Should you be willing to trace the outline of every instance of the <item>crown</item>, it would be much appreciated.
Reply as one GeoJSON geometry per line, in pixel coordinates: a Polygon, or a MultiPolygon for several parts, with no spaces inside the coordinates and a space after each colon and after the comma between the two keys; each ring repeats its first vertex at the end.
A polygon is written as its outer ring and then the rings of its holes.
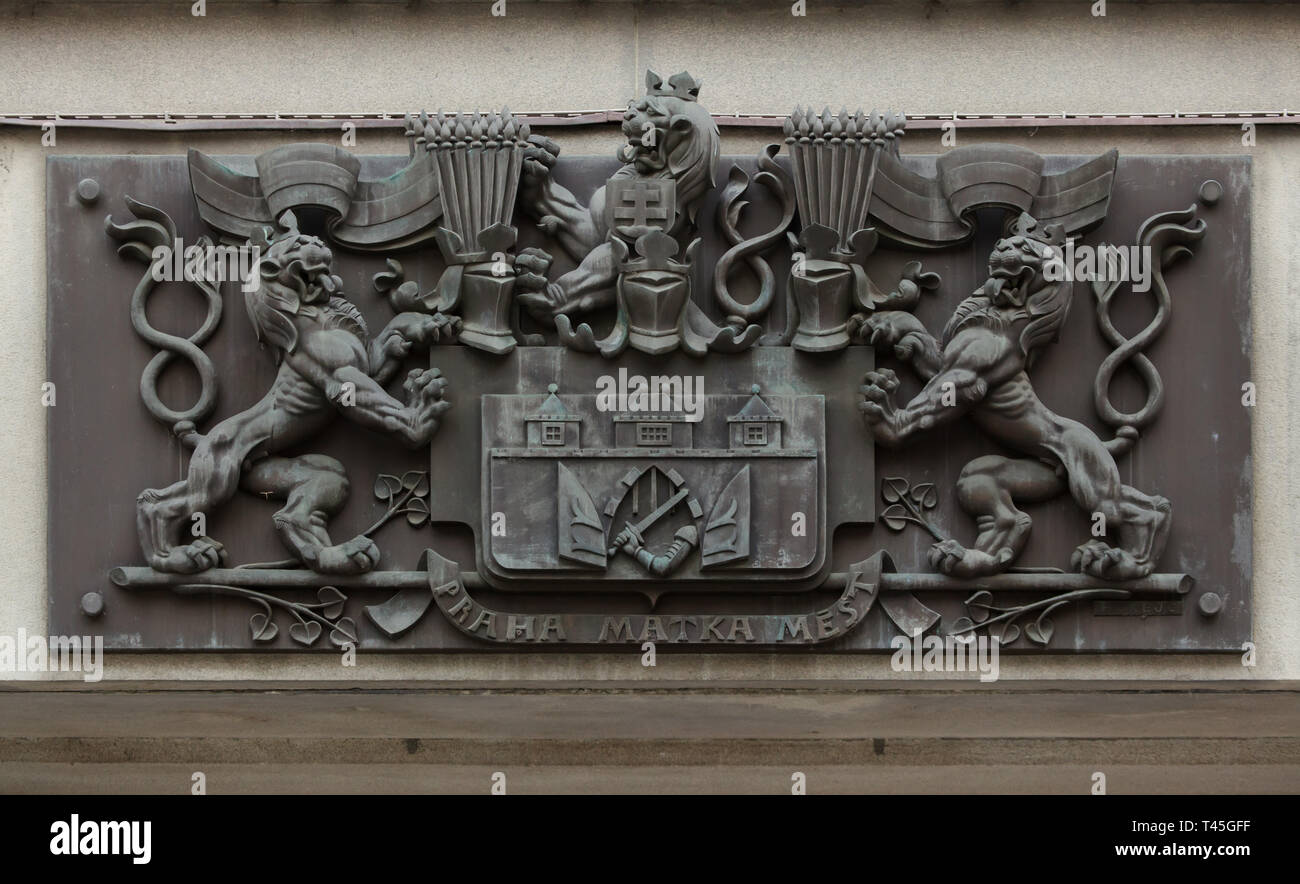
{"type": "Polygon", "coordinates": [[[1010,220],[1004,237],[1023,236],[1043,242],[1050,245],[1062,245],[1065,241],[1065,232],[1063,226],[1055,223],[1042,225],[1026,212],[1021,212],[1018,217],[1010,220]]]}
{"type": "Polygon", "coordinates": [[[672,75],[665,86],[662,77],[652,70],[647,70],[646,77],[646,87],[647,95],[672,96],[689,101],[697,101],[702,84],[702,80],[698,81],[685,71],[672,75]]]}

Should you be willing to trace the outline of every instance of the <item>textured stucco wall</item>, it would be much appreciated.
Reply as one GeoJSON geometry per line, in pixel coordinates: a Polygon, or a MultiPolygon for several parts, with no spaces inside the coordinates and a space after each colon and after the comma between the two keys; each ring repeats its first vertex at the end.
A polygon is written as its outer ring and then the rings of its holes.
{"type": "MultiPolygon", "coordinates": [[[[705,104],[716,112],[786,112],[793,103],[858,104],[923,112],[1278,110],[1298,107],[1300,9],[1286,4],[1111,5],[1105,20],[1089,16],[1087,3],[866,4],[843,10],[812,0],[807,19],[791,18],[788,4],[509,3],[505,19],[491,18],[487,4],[272,6],[209,1],[206,19],[191,18],[187,4],[23,4],[0,12],[0,113],[367,112],[508,105],[519,110],[571,110],[618,107],[639,90],[645,66],[667,74],[685,67],[705,80],[705,104]]],[[[1248,153],[1254,157],[1252,292],[1254,377],[1260,396],[1254,419],[1254,629],[1259,666],[1246,670],[1237,656],[1002,657],[1002,678],[1300,678],[1300,490],[1300,130],[1273,125],[1259,129],[1257,147],[1246,149],[1234,127],[1046,129],[963,132],[961,138],[1014,142],[1044,153],[1248,153]]],[[[0,128],[0,308],[5,318],[0,378],[0,636],[45,630],[45,442],[39,392],[45,365],[44,161],[54,153],[182,153],[190,145],[215,153],[252,153],[295,140],[327,140],[320,133],[142,134],[60,128],[55,148],[41,147],[39,129],[0,128]]],[[[896,678],[886,656],[661,654],[655,669],[643,669],[632,650],[617,654],[365,656],[347,670],[332,655],[112,655],[107,678],[292,679],[690,679],[896,678]]],[[[618,141],[612,127],[553,131],[569,154],[608,153],[618,141]]],[[[405,153],[399,132],[360,131],[356,152],[405,153]]],[[[726,153],[751,154],[773,136],[770,131],[725,130],[726,153]]],[[[941,152],[936,132],[914,132],[907,136],[908,153],[941,152]]]]}

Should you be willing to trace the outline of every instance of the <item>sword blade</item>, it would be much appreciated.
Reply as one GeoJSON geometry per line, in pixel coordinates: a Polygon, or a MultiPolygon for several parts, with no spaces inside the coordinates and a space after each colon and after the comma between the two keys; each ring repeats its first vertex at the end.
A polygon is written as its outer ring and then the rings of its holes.
{"type": "MultiPolygon", "coordinates": [[[[642,534],[685,498],[689,493],[689,489],[682,488],[642,520],[634,526],[636,533],[642,534]]],[[[618,551],[618,546],[609,549],[609,554],[612,555],[618,551]]]]}

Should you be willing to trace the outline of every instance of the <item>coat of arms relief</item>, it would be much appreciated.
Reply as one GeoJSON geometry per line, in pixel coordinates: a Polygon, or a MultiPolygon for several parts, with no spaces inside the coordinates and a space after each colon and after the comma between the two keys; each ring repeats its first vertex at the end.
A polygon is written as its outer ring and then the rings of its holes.
{"type": "Polygon", "coordinates": [[[1223,157],[1044,156],[1023,146],[975,142],[936,156],[907,156],[904,115],[797,108],[756,158],[729,158],[694,76],[649,73],[644,94],[627,108],[614,158],[571,157],[509,110],[407,117],[408,157],[360,157],[328,144],[292,144],[250,157],[58,157],[49,165],[52,311],[52,355],[100,336],[117,349],[92,375],[64,370],[84,407],[54,414],[51,569],[56,615],[70,622],[93,608],[118,647],[461,649],[488,646],[670,645],[868,651],[888,648],[894,635],[989,636],[1023,650],[1230,650],[1249,636],[1249,413],[1240,400],[1248,364],[1249,162],[1223,157]],[[112,529],[86,533],[75,515],[88,496],[71,481],[96,469],[106,474],[88,499],[112,529]],[[63,199],[88,178],[104,186],[103,200],[63,199]]]}

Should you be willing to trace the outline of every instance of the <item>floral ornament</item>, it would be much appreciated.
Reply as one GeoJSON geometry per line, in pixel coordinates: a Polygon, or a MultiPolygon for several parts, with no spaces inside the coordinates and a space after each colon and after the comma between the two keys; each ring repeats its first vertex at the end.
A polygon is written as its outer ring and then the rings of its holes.
{"type": "Polygon", "coordinates": [[[1065,593],[1017,606],[1001,607],[993,604],[993,594],[985,589],[975,592],[964,603],[969,614],[954,621],[949,634],[955,636],[972,635],[980,628],[986,629],[989,637],[997,639],[1000,645],[1007,645],[1016,641],[1022,634],[1022,629],[1018,622],[1022,616],[1038,610],[1037,618],[1023,626],[1023,634],[1032,642],[1044,647],[1049,644],[1054,632],[1054,625],[1048,615],[1066,605],[1089,600],[1122,599],[1131,597],[1130,591],[1114,589],[1085,589],[1065,593]]]}
{"type": "Polygon", "coordinates": [[[368,529],[363,533],[368,536],[398,515],[405,515],[409,524],[417,528],[425,524],[431,517],[427,498],[431,489],[425,471],[411,470],[399,477],[388,474],[379,474],[376,479],[374,493],[377,499],[388,503],[387,511],[368,529]]]}
{"type": "Polygon", "coordinates": [[[373,276],[372,283],[377,292],[387,297],[394,311],[399,312],[420,310],[424,306],[421,301],[418,283],[405,280],[403,266],[393,258],[386,261],[388,269],[373,276]]]}
{"type": "Polygon", "coordinates": [[[924,514],[937,506],[937,492],[933,483],[921,483],[914,487],[903,477],[884,477],[881,484],[881,495],[884,502],[891,505],[881,512],[880,519],[891,531],[900,532],[911,522],[923,527],[938,541],[948,540],[924,514]]]}
{"type": "Polygon", "coordinates": [[[294,602],[274,595],[236,586],[205,584],[188,584],[177,589],[206,592],[217,592],[245,598],[261,608],[250,617],[249,624],[253,640],[259,642],[270,642],[279,635],[279,627],[273,618],[273,605],[287,611],[295,618],[288,631],[292,640],[304,646],[313,646],[328,627],[330,642],[337,647],[356,646],[358,639],[357,625],[353,619],[343,615],[348,597],[336,587],[326,585],[317,590],[317,603],[294,602]]]}

